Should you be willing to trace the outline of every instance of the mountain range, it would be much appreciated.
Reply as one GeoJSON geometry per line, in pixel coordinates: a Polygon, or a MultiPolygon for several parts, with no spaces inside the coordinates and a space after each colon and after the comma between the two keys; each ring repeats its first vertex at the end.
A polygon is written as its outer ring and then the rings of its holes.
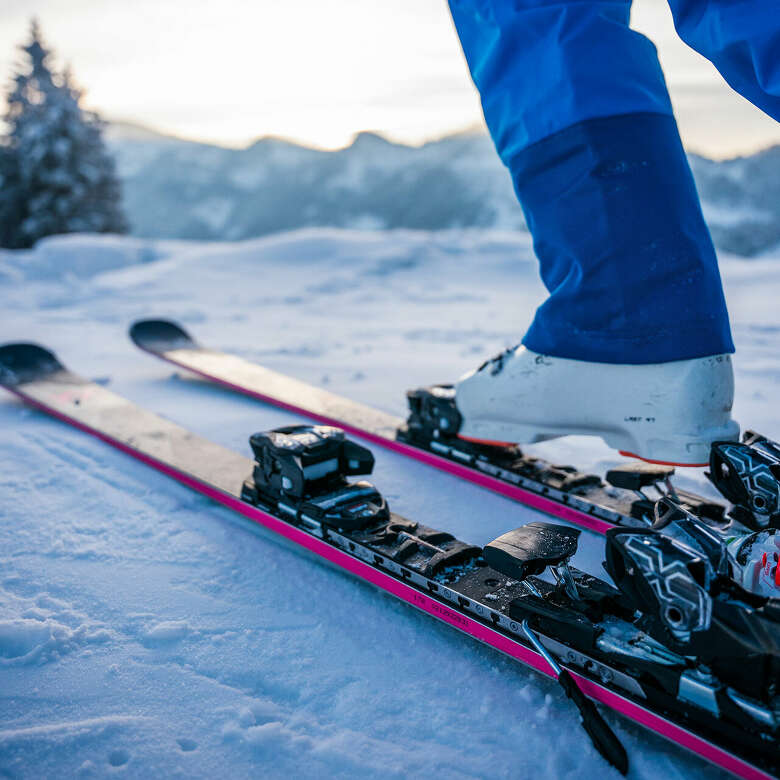
{"type": "MultiPolygon", "coordinates": [[[[359,133],[349,147],[334,151],[317,150],[277,138],[263,138],[241,150],[185,140],[126,123],[115,123],[108,127],[107,140],[116,157],[124,193],[124,205],[134,236],[208,240],[237,240],[308,226],[330,226],[369,229],[403,228],[433,230],[452,228],[485,227],[509,230],[526,230],[522,212],[515,198],[510,177],[501,164],[487,135],[477,132],[452,135],[417,147],[394,143],[374,133],[359,133]]],[[[715,243],[720,251],[751,257],[780,245],[780,145],[750,156],[717,162],[691,153],[689,157],[715,243]]]]}

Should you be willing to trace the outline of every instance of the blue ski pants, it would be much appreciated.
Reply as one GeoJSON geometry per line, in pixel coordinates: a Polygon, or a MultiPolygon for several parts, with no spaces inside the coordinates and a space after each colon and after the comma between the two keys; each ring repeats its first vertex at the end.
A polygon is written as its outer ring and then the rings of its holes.
{"type": "MultiPolygon", "coordinates": [[[[654,363],[734,352],[716,256],[679,136],[654,44],[629,27],[630,0],[448,0],[473,80],[479,90],[486,122],[501,159],[509,169],[532,236],[548,298],[538,309],[522,343],[534,351],[567,358],[610,363],[654,363]]],[[[730,85],[774,118],[780,119],[780,11],[774,0],[669,0],[680,37],[713,62],[730,85]]]]}

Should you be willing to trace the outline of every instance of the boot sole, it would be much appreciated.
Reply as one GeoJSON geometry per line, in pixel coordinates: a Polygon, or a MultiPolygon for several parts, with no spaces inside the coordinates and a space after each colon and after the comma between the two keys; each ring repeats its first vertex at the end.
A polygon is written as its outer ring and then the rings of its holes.
{"type": "MultiPolygon", "coordinates": [[[[656,464],[691,468],[707,466],[710,444],[714,441],[737,440],[739,436],[739,426],[733,419],[727,425],[711,430],[705,435],[687,437],[678,435],[672,440],[657,439],[657,443],[653,448],[651,439],[644,442],[645,446],[641,446],[641,441],[627,433],[614,431],[572,430],[565,431],[555,430],[533,429],[529,426],[518,426],[517,435],[509,434],[506,439],[488,438],[459,434],[459,438],[475,443],[502,447],[538,442],[570,435],[583,435],[599,437],[609,446],[624,456],[656,464]],[[698,451],[697,456],[688,459],[682,455],[683,451],[698,451]],[[656,449],[657,454],[647,451],[656,449]],[[669,451],[669,456],[661,455],[669,451]]],[[[505,428],[508,435],[510,426],[500,426],[505,428]]]]}

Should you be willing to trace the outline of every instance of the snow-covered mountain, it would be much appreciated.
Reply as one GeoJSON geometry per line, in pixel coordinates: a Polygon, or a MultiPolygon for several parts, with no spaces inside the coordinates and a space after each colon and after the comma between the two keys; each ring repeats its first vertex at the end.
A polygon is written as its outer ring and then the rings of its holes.
{"type": "Polygon", "coordinates": [[[718,249],[743,256],[754,256],[780,244],[780,144],[753,155],[718,162],[695,155],[689,157],[702,200],[705,215],[718,249]]]}
{"type": "MultiPolygon", "coordinates": [[[[236,240],[307,226],[435,229],[465,227],[524,229],[524,218],[514,196],[510,177],[499,161],[489,138],[481,133],[456,134],[418,147],[395,144],[373,133],[360,133],[349,147],[336,151],[316,150],[275,138],[262,139],[245,149],[236,150],[178,139],[131,125],[113,125],[108,133],[124,184],[125,206],[135,234],[143,237],[236,240]]],[[[754,256],[780,243],[780,146],[752,156],[718,163],[692,154],[691,159],[711,229],[719,248],[738,255],[754,256]]]]}

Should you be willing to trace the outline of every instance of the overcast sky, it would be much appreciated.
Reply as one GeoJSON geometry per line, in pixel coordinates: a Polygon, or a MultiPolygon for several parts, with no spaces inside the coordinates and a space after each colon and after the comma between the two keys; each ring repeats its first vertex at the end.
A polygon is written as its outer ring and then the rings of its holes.
{"type": "MultiPolygon", "coordinates": [[[[479,107],[444,0],[132,0],[0,0],[0,83],[6,83],[18,58],[15,46],[26,39],[30,16],[39,17],[45,37],[62,62],[71,63],[77,82],[86,88],[86,103],[108,118],[132,121],[181,136],[241,147],[259,136],[276,135],[328,148],[345,145],[357,130],[376,130],[396,140],[415,143],[482,123],[479,107]]],[[[677,40],[665,0],[635,0],[632,25],[649,35],[659,48],[685,144],[690,149],[721,157],[753,151],[780,141],[780,125],[731,92],[712,66],[677,40]]]]}

